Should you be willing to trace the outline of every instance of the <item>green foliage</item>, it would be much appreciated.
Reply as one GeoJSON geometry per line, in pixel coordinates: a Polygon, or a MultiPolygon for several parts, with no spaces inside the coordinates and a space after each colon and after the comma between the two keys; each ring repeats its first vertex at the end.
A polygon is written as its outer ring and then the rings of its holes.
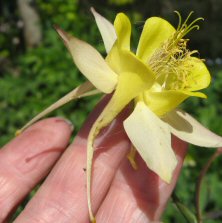
{"type": "MultiPolygon", "coordinates": [[[[15,131],[25,124],[29,120],[45,108],[62,96],[80,84],[84,79],[74,65],[68,52],[55,30],[53,29],[52,24],[56,23],[66,27],[68,31],[75,30],[76,35],[81,35],[82,30],[87,30],[87,38],[97,39],[96,26],[91,26],[87,20],[92,20],[90,16],[88,18],[82,15],[76,16],[75,11],[78,5],[73,3],[73,1],[69,1],[70,3],[65,6],[59,1],[51,4],[38,1],[40,5],[40,12],[43,13],[42,18],[52,16],[51,21],[45,20],[42,24],[44,31],[44,38],[40,46],[36,48],[26,50],[26,52],[18,56],[14,61],[13,70],[5,68],[5,72],[1,75],[0,90],[1,88],[0,103],[1,116],[0,129],[0,145],[2,145],[14,136],[15,131]],[[75,29],[73,27],[78,20],[84,22],[75,29]],[[73,17],[68,15],[73,11],[73,17]]],[[[90,98],[79,101],[75,101],[51,115],[65,116],[73,121],[77,130],[79,129],[88,113],[96,102],[96,99],[90,98]]]]}
{"type": "Polygon", "coordinates": [[[177,196],[173,193],[172,198],[176,206],[181,213],[184,217],[186,219],[187,223],[197,223],[197,220],[195,214],[190,211],[190,209],[180,202],[180,201],[177,196]]]}
{"type": "Polygon", "coordinates": [[[111,4],[115,4],[120,6],[133,3],[134,2],[136,1],[133,0],[109,0],[110,5],[111,4]]]}
{"type": "Polygon", "coordinates": [[[48,24],[59,24],[63,25],[64,28],[69,28],[71,24],[77,22],[79,17],[78,17],[77,13],[78,5],[78,0],[69,0],[64,3],[64,2],[60,0],[48,1],[41,0],[37,0],[36,3],[40,12],[41,18],[43,19],[49,17],[47,18],[51,18],[50,20],[46,19],[46,20],[42,22],[46,22],[48,24]]]}

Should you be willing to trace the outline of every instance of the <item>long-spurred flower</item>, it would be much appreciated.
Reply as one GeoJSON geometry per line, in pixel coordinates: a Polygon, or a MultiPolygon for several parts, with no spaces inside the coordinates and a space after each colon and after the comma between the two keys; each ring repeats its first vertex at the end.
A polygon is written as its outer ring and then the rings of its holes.
{"type": "Polygon", "coordinates": [[[184,38],[191,30],[200,28],[197,23],[202,17],[190,22],[189,21],[192,12],[183,23],[181,17],[178,12],[179,24],[176,29],[164,19],[157,17],[152,17],[146,20],[139,42],[136,52],[132,52],[130,44],[131,32],[131,24],[127,16],[122,13],[117,14],[113,25],[93,9],[91,9],[103,39],[107,55],[105,60],[97,50],[87,43],[71,36],[56,26],[58,32],[71,54],[74,62],[81,72],[88,80],[31,120],[22,130],[48,113],[66,103],[74,99],[95,94],[99,92],[106,94],[112,93],[112,97],[93,125],[88,136],[87,153],[87,191],[89,212],[91,221],[95,222],[91,207],[91,174],[94,142],[101,129],[107,126],[123,109],[128,104],[132,102],[134,106],[132,113],[123,123],[125,131],[132,143],[132,149],[128,156],[129,160],[135,169],[137,164],[134,161],[135,152],[138,152],[151,170],[155,172],[160,178],[169,183],[171,180],[173,172],[177,164],[177,160],[171,146],[171,134],[175,135],[181,139],[190,143],[203,147],[218,147],[222,146],[222,138],[211,132],[204,127],[197,121],[184,111],[177,109],[178,105],[186,99],[191,96],[206,98],[206,95],[198,91],[205,88],[209,85],[211,77],[207,68],[202,60],[194,55],[198,55],[197,51],[190,51],[187,47],[188,39],[184,38]]]}

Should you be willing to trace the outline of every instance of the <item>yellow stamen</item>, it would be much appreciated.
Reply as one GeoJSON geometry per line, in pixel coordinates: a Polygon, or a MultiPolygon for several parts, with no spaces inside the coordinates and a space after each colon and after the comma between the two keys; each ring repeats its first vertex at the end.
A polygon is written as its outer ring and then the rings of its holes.
{"type": "Polygon", "coordinates": [[[154,52],[153,56],[149,59],[148,64],[151,68],[156,74],[157,82],[161,85],[163,89],[170,90],[177,90],[182,89],[184,90],[189,87],[187,81],[188,77],[192,70],[192,65],[188,62],[193,54],[198,53],[196,50],[190,51],[187,48],[187,44],[189,40],[182,38],[193,29],[199,29],[199,26],[195,24],[200,20],[203,20],[203,18],[197,18],[187,26],[187,23],[191,16],[193,12],[191,12],[182,24],[182,18],[179,12],[175,11],[179,18],[179,22],[178,27],[176,31],[171,38],[164,42],[162,46],[154,52]]]}

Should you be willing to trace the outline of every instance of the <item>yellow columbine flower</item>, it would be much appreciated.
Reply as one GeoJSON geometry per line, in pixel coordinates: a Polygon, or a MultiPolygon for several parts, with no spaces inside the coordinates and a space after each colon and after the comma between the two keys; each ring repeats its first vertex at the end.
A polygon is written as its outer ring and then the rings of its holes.
{"type": "Polygon", "coordinates": [[[87,151],[87,191],[89,212],[91,221],[95,222],[91,208],[91,172],[93,156],[93,147],[94,141],[101,129],[109,124],[123,109],[127,104],[133,101],[135,106],[133,112],[123,123],[126,132],[133,145],[129,158],[132,164],[135,165],[134,160],[135,150],[137,150],[146,163],[148,167],[161,177],[165,181],[169,183],[177,163],[177,160],[171,146],[171,133],[183,140],[193,144],[205,147],[218,147],[222,146],[222,138],[209,131],[189,115],[183,111],[176,109],[179,104],[190,96],[206,98],[204,94],[198,91],[208,86],[210,82],[210,75],[208,70],[202,60],[194,56],[197,51],[188,51],[187,46],[188,40],[183,37],[194,28],[199,28],[195,23],[202,18],[195,20],[188,25],[188,21],[192,13],[188,17],[183,24],[179,15],[179,24],[177,30],[165,20],[158,17],[152,17],[146,20],[139,42],[136,53],[133,53],[130,49],[131,23],[125,14],[121,13],[117,15],[113,25],[93,9],[91,9],[103,39],[107,53],[106,60],[101,56],[98,51],[88,44],[66,33],[59,28],[56,28],[70,52],[76,65],[88,81],[78,87],[41,113],[29,122],[22,130],[51,111],[76,98],[95,94],[99,92],[108,93],[114,92],[111,99],[91,128],[88,138],[87,151]]]}

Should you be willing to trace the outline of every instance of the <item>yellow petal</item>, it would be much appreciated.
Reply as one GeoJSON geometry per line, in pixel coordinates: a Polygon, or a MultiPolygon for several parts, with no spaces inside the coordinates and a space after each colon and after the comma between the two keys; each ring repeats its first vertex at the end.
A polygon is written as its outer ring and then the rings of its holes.
{"type": "Polygon", "coordinates": [[[143,97],[143,99],[147,105],[153,112],[159,116],[161,116],[174,109],[181,103],[186,99],[191,96],[206,98],[206,97],[203,93],[199,92],[176,91],[174,90],[167,90],[165,91],[156,92],[154,91],[148,91],[144,92],[143,97]]]}
{"type": "Polygon", "coordinates": [[[76,65],[81,72],[96,88],[105,93],[111,93],[114,89],[117,83],[117,74],[111,69],[97,50],[87,43],[69,35],[59,28],[57,28],[57,31],[63,40],[65,44],[69,50],[76,65]]]}
{"type": "Polygon", "coordinates": [[[146,163],[148,167],[161,177],[166,182],[170,183],[172,176],[172,174],[177,164],[177,160],[173,151],[171,147],[171,136],[168,125],[167,125],[162,121],[142,102],[138,102],[135,109],[131,115],[124,121],[124,127],[128,136],[135,147],[143,159],[146,163]]]}
{"type": "Polygon", "coordinates": [[[116,17],[114,22],[114,26],[116,31],[117,37],[117,42],[118,48],[130,50],[130,43],[131,29],[131,25],[130,21],[127,16],[123,13],[118,13],[116,17]]]}
{"type": "Polygon", "coordinates": [[[174,110],[167,114],[163,119],[166,123],[168,123],[171,129],[171,132],[179,138],[189,143],[203,147],[221,147],[222,145],[222,137],[219,136],[209,130],[187,113],[183,111],[179,110],[174,110]]]}
{"type": "Polygon", "coordinates": [[[152,17],[148,19],[147,19],[144,26],[139,42],[137,53],[138,57],[142,59],[143,62],[147,63],[150,58],[155,51],[157,49],[169,38],[175,33],[175,28],[169,23],[165,20],[161,18],[157,17],[152,17]]]}
{"type": "Polygon", "coordinates": [[[91,8],[91,12],[92,12],[94,16],[98,27],[102,37],[105,47],[107,54],[110,51],[113,45],[117,38],[115,29],[114,28],[113,24],[109,22],[109,21],[94,10],[94,8],[91,8]]]}
{"type": "Polygon", "coordinates": [[[211,78],[210,74],[206,66],[203,62],[203,61],[197,58],[193,57],[191,57],[189,61],[190,64],[187,64],[192,67],[191,73],[189,75],[186,79],[187,82],[189,87],[188,88],[187,90],[194,91],[195,91],[206,88],[210,84],[211,78]]]}
{"type": "Polygon", "coordinates": [[[105,59],[108,64],[115,73],[119,74],[121,70],[121,63],[120,65],[121,58],[119,52],[120,50],[118,49],[117,42],[115,42],[115,43],[111,50],[107,56],[106,59],[105,59]]]}
{"type": "Polygon", "coordinates": [[[100,119],[99,123],[99,127],[96,129],[100,129],[104,127],[110,123],[116,116],[129,102],[140,94],[145,90],[149,89],[152,84],[151,79],[147,73],[142,73],[122,72],[124,73],[120,73],[117,86],[115,91],[110,101],[101,114],[99,118],[100,119]]]}
{"type": "Polygon", "coordinates": [[[150,86],[152,85],[155,79],[155,75],[149,67],[147,66],[138,58],[131,52],[126,50],[120,50],[116,47],[114,47],[111,51],[111,52],[106,59],[107,62],[112,69],[117,73],[127,72],[138,73],[138,74],[141,73],[148,78],[149,78],[150,86]]]}
{"type": "Polygon", "coordinates": [[[117,40],[109,53],[106,59],[112,69],[117,73],[121,72],[120,70],[121,68],[119,64],[119,62],[121,58],[119,54],[120,49],[121,50],[125,50],[130,51],[130,44],[131,28],[131,24],[128,18],[125,14],[121,13],[118,13],[114,22],[114,26],[116,31],[117,36],[117,40]]]}

